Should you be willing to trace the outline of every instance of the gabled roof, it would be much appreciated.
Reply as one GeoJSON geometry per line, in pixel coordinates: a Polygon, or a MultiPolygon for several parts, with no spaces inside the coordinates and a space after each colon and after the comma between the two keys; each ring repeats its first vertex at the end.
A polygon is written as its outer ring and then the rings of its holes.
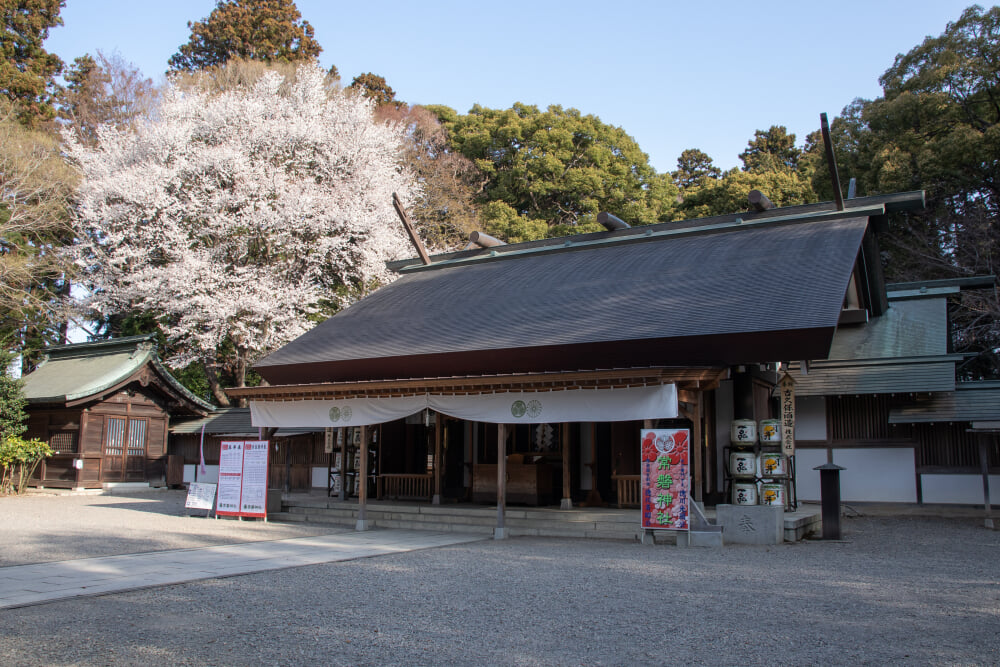
{"type": "MultiPolygon", "coordinates": [[[[388,378],[543,371],[600,367],[726,365],[783,359],[822,358],[827,355],[850,277],[871,217],[884,216],[887,204],[871,198],[850,201],[853,208],[840,212],[817,206],[651,226],[436,256],[428,267],[408,261],[390,265],[404,275],[259,362],[255,367],[272,385],[388,378]]],[[[922,204],[922,192],[891,198],[894,206],[922,204]]]]}
{"type": "Polygon", "coordinates": [[[155,380],[162,390],[183,406],[187,411],[200,414],[213,410],[214,406],[200,399],[185,388],[162,366],[156,354],[153,336],[147,335],[53,347],[47,348],[42,362],[37,369],[23,378],[23,390],[29,404],[58,404],[69,405],[98,399],[139,378],[147,367],[150,376],[141,378],[146,381],[155,380]]]}

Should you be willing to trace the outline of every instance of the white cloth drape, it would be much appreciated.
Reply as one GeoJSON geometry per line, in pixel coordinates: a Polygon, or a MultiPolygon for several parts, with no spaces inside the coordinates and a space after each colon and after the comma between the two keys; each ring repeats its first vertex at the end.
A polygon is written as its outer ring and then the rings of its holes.
{"type": "Polygon", "coordinates": [[[501,392],[489,394],[447,396],[427,394],[405,397],[377,398],[357,398],[338,400],[271,401],[250,400],[252,424],[258,427],[301,428],[345,427],[377,424],[396,420],[428,408],[453,417],[470,421],[511,424],[521,423],[603,422],[677,418],[678,414],[677,387],[672,384],[616,389],[578,389],[544,392],[501,392]]]}

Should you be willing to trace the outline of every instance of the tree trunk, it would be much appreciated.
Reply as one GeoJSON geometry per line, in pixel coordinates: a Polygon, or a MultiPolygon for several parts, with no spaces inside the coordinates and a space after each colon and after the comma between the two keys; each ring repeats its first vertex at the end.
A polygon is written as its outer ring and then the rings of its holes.
{"type": "Polygon", "coordinates": [[[211,392],[214,398],[219,405],[223,407],[230,407],[231,404],[228,398],[220,386],[218,374],[218,364],[214,360],[201,362],[202,363],[211,392]]]}
{"type": "MultiPolygon", "coordinates": [[[[236,372],[236,387],[245,387],[246,377],[248,367],[247,352],[238,349],[237,353],[236,372]]],[[[239,398],[239,407],[247,407],[247,399],[243,398],[239,398]]]]}

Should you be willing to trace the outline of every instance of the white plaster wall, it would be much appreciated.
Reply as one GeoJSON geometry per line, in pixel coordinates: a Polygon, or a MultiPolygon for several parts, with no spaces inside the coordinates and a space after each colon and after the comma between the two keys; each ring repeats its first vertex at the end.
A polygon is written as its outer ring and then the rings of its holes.
{"type": "Polygon", "coordinates": [[[840,474],[842,501],[879,502],[902,502],[913,503],[917,502],[914,448],[846,448],[833,450],[833,462],[845,468],[840,474]]]}
{"type": "Polygon", "coordinates": [[[218,484],[219,465],[205,465],[206,473],[203,475],[199,472],[196,479],[196,472],[197,464],[184,465],[184,471],[183,480],[186,484],[195,481],[205,483],[218,484]]]}
{"type": "Polygon", "coordinates": [[[326,489],[328,484],[328,467],[322,467],[312,466],[312,476],[311,483],[313,488],[319,488],[326,489]]]}
{"type": "MultiPolygon", "coordinates": [[[[983,505],[982,475],[956,474],[923,474],[921,478],[922,495],[924,503],[964,504],[983,505]]],[[[1000,504],[1000,476],[990,475],[989,480],[991,504],[1000,504]]]]}
{"type": "Polygon", "coordinates": [[[826,425],[826,414],[825,397],[818,396],[814,397],[796,397],[795,434],[796,440],[816,440],[823,441],[827,440],[826,425]]]}
{"type": "Polygon", "coordinates": [[[803,501],[820,501],[820,473],[812,468],[825,464],[827,455],[826,449],[806,449],[798,448],[795,452],[796,491],[798,500],[803,501]]]}

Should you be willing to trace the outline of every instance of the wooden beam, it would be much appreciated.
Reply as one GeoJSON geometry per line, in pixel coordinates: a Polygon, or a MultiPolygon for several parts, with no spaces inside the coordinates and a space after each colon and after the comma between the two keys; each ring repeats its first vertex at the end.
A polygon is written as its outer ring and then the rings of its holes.
{"type": "Polygon", "coordinates": [[[506,539],[505,518],[506,488],[506,424],[497,424],[497,429],[498,435],[497,450],[497,522],[494,531],[494,539],[506,539]]]}
{"type": "Polygon", "coordinates": [[[416,249],[424,265],[429,265],[431,262],[426,250],[423,245],[416,231],[404,209],[401,201],[396,192],[392,194],[393,205],[412,243],[416,249]]]}
{"type": "Polygon", "coordinates": [[[656,367],[603,370],[464,376],[436,378],[411,378],[289,385],[274,385],[225,389],[227,394],[235,398],[253,398],[267,400],[314,398],[343,398],[373,396],[395,393],[401,395],[450,392],[471,394],[480,393],[492,393],[498,390],[545,391],[564,389],[641,386],[654,384],[698,382],[697,388],[704,388],[704,382],[717,382],[727,374],[727,369],[710,367],[688,368],[656,367]]]}
{"type": "Polygon", "coordinates": [[[369,526],[367,518],[367,487],[368,465],[368,426],[361,426],[360,461],[358,476],[358,498],[359,508],[356,526],[356,530],[361,531],[368,530],[369,526]]]}
{"type": "Polygon", "coordinates": [[[821,114],[821,131],[825,147],[826,154],[830,175],[832,181],[836,206],[838,211],[843,211],[845,207],[839,179],[839,175],[834,151],[831,138],[827,116],[825,112],[821,114]]]}

